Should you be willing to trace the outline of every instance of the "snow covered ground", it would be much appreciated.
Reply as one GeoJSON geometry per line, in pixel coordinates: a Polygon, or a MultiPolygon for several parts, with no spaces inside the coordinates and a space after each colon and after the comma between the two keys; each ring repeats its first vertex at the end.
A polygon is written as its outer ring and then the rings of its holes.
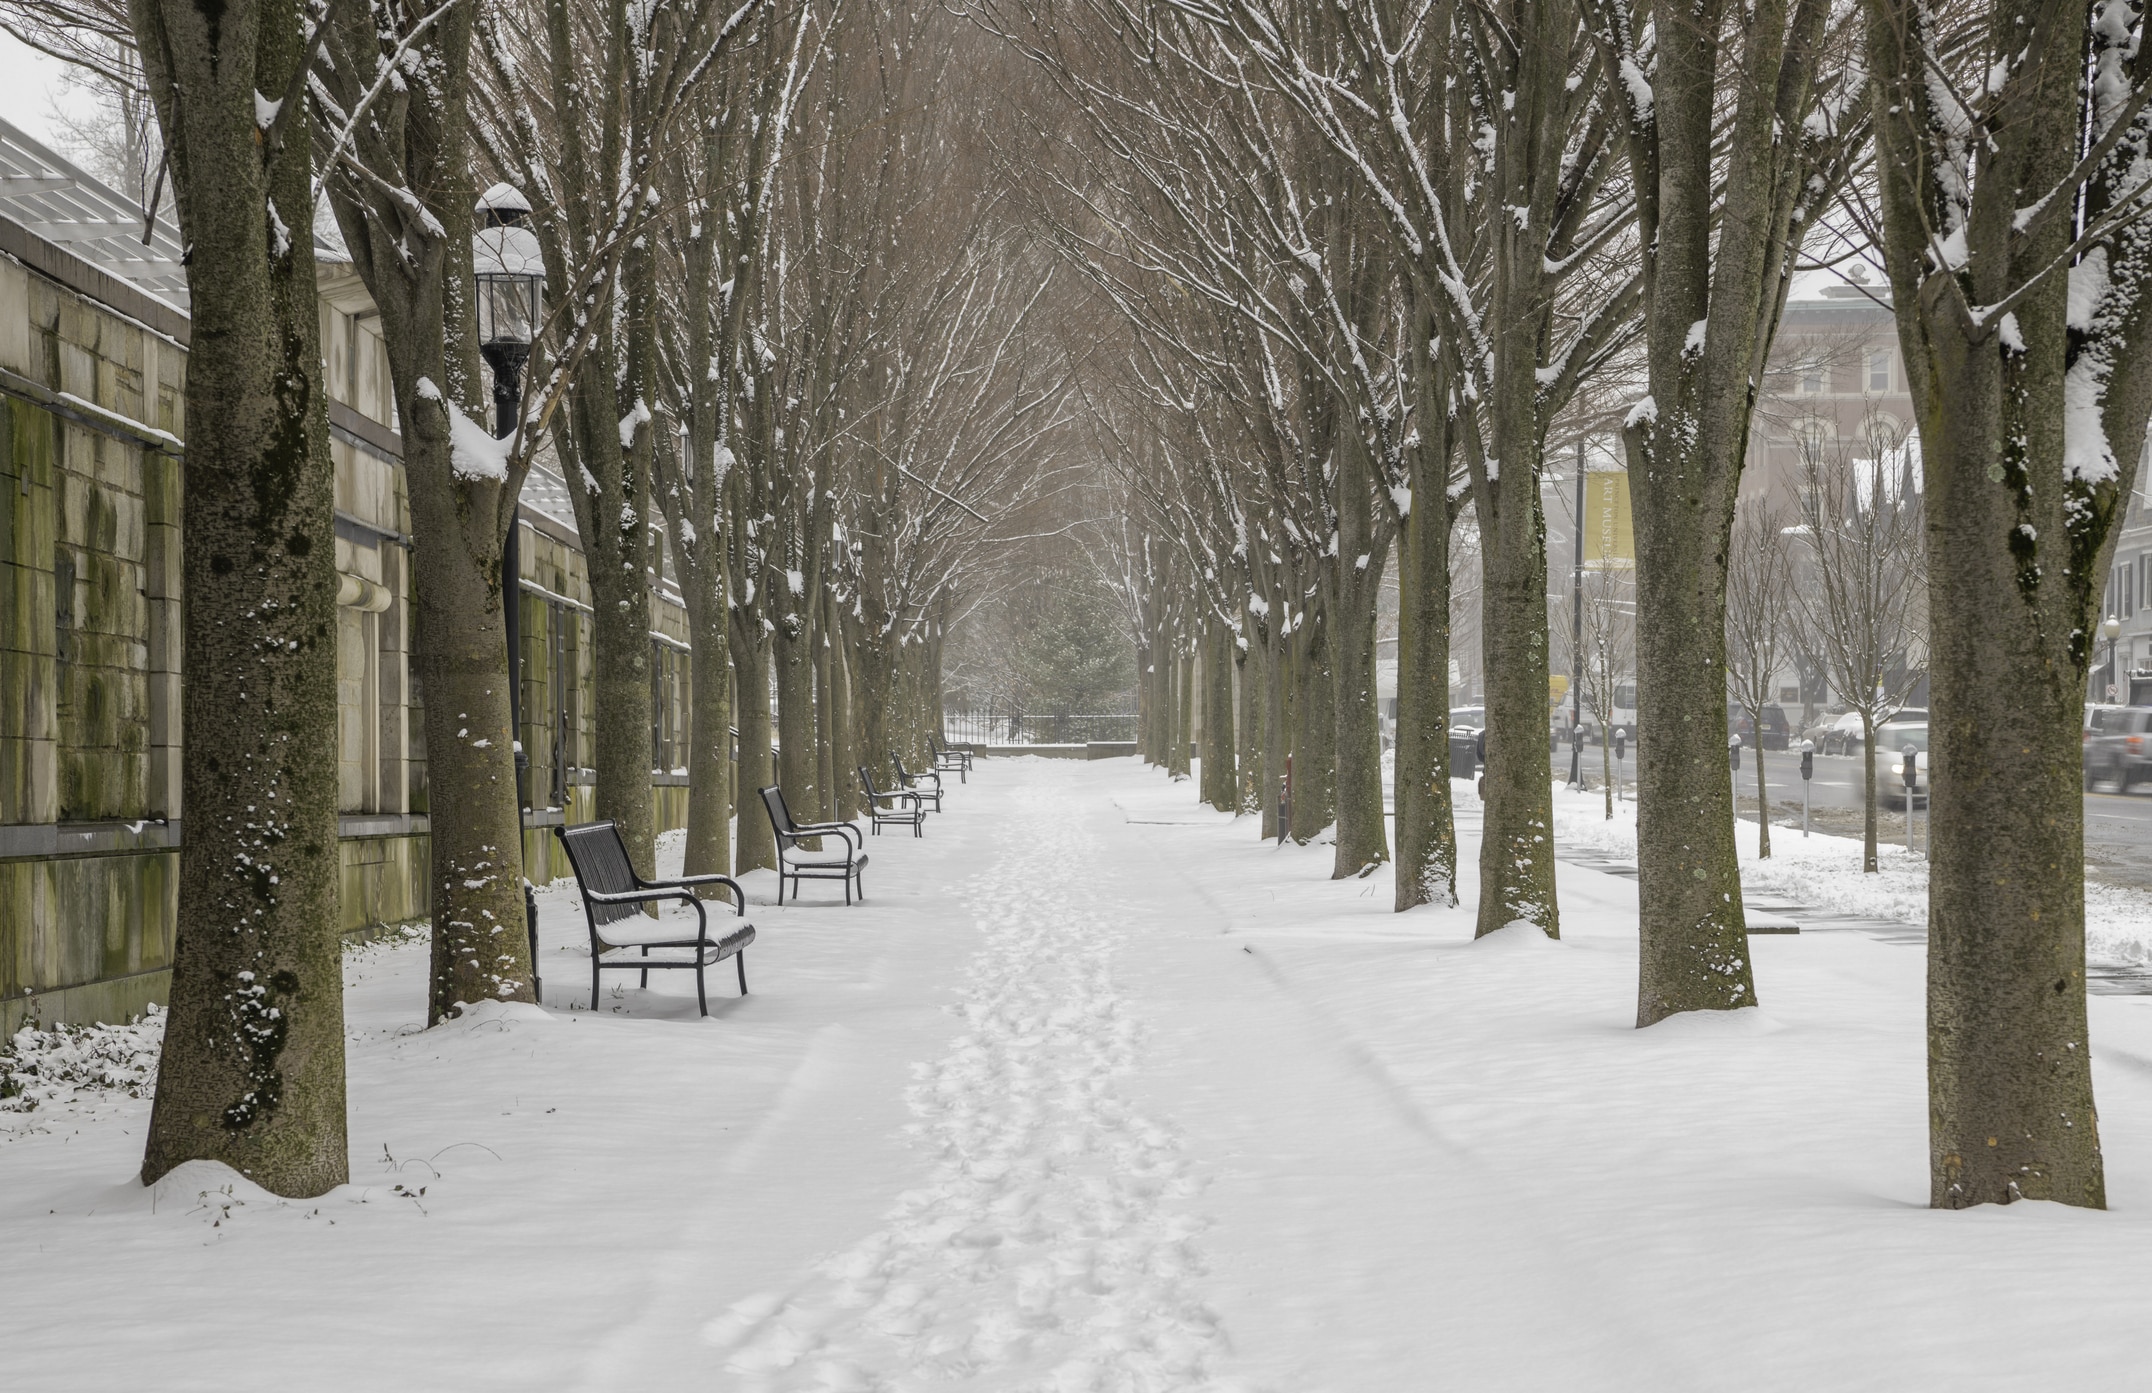
{"type": "MultiPolygon", "coordinates": [[[[71,1047],[86,1079],[109,1067],[116,1086],[55,1088],[36,1112],[0,1112],[0,1225],[10,1263],[0,1314],[7,1387],[37,1389],[1226,1390],[2140,1389],[2142,1312],[2152,1297],[2152,998],[2094,997],[2090,1010],[2113,1210],[2095,1215],[2043,1204],[1948,1215],[1926,1210],[1920,952],[1848,932],[1754,939],[1762,1010],[1634,1030],[1634,882],[1564,863],[1562,942],[1509,931],[1474,944],[1470,909],[1392,915],[1388,874],[1332,883],[1327,848],[1272,847],[1133,761],[985,760],[922,839],[871,837],[867,905],[756,906],[748,999],[723,993],[700,1022],[686,981],[608,990],[592,1013],[572,891],[542,896],[548,1009],[504,1008],[422,1032],[424,948],[396,943],[349,960],[352,1185],[314,1202],[282,1202],[202,1165],[146,1191],[133,1182],[148,1104],[129,1096],[126,1042],[71,1047]]],[[[1460,811],[1468,907],[1478,835],[1468,798],[1460,811]]],[[[1583,838],[1584,807],[1564,805],[1563,836],[1583,838]]]]}

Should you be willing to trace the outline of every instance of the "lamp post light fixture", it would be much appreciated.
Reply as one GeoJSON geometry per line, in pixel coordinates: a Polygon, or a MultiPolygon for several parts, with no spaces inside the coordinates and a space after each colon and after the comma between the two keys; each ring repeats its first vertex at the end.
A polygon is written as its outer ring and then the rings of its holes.
{"type": "Polygon", "coordinates": [[[542,252],[534,232],[526,225],[531,208],[519,191],[506,184],[495,184],[478,199],[477,212],[480,225],[472,240],[479,349],[494,374],[495,435],[504,438],[514,432],[521,401],[522,379],[541,321],[544,274],[542,252]]]}
{"type": "MultiPolygon", "coordinates": [[[[543,257],[536,235],[526,224],[531,207],[519,191],[504,182],[487,189],[477,202],[478,227],[472,239],[476,318],[480,353],[492,371],[496,437],[505,438],[517,432],[521,411],[523,379],[542,320],[543,257]]],[[[519,517],[512,517],[502,552],[502,592],[510,674],[509,700],[519,807],[528,805],[528,754],[521,738],[520,708],[523,673],[521,646],[519,517]]]]}

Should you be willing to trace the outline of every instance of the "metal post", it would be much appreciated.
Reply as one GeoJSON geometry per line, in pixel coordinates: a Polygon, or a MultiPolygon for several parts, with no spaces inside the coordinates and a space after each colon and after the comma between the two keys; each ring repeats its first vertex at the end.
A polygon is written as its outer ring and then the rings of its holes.
{"type": "Polygon", "coordinates": [[[1915,793],[1917,786],[1917,770],[1914,750],[1909,746],[1902,751],[1901,781],[1904,787],[1906,800],[1906,848],[1910,856],[1914,849],[1915,793]]]}
{"type": "MultiPolygon", "coordinates": [[[[1583,547],[1582,518],[1584,503],[1584,440],[1580,434],[1576,442],[1575,466],[1576,482],[1573,521],[1573,575],[1571,677],[1572,712],[1572,730],[1581,728],[1582,554],[1583,547]]],[[[1581,789],[1581,737],[1573,737],[1569,785],[1581,789]]]]}
{"type": "MultiPolygon", "coordinates": [[[[529,757],[521,737],[520,705],[523,671],[520,602],[520,509],[512,518],[503,544],[501,576],[504,630],[509,662],[509,704],[519,812],[530,805],[528,782],[529,757]]],[[[481,349],[494,375],[493,392],[496,413],[495,438],[507,438],[515,432],[520,412],[523,372],[529,351],[526,345],[488,344],[481,349]]]]}
{"type": "Polygon", "coordinates": [[[1737,732],[1729,736],[1729,754],[1733,815],[1738,823],[1738,808],[1740,792],[1740,765],[1742,741],[1737,732]]]}
{"type": "Polygon", "coordinates": [[[1813,772],[1814,746],[1813,741],[1803,740],[1800,767],[1803,790],[1803,833],[1805,838],[1810,835],[1810,782],[1813,772]]]}

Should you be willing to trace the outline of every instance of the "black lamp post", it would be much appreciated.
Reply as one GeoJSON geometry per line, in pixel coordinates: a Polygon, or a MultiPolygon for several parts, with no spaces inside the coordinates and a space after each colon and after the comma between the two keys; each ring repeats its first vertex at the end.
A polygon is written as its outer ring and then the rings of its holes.
{"type": "MultiPolygon", "coordinates": [[[[516,431],[521,410],[523,376],[541,320],[541,300],[544,277],[542,256],[537,237],[526,224],[531,206],[514,187],[496,183],[478,199],[478,228],[472,239],[479,348],[494,377],[495,435],[504,439],[516,431]]],[[[522,671],[520,608],[520,519],[511,519],[502,554],[502,591],[510,673],[509,699],[519,806],[528,806],[528,754],[521,739],[520,706],[522,671]]]]}

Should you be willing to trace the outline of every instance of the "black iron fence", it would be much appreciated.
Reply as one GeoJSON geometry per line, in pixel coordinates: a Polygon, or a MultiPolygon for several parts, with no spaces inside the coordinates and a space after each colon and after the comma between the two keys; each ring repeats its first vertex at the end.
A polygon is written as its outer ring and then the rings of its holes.
{"type": "Polygon", "coordinates": [[[1081,744],[1095,742],[1133,742],[1136,738],[1136,715],[1132,713],[1104,714],[1037,714],[991,709],[947,709],[944,716],[943,738],[951,744],[1081,744]]]}

